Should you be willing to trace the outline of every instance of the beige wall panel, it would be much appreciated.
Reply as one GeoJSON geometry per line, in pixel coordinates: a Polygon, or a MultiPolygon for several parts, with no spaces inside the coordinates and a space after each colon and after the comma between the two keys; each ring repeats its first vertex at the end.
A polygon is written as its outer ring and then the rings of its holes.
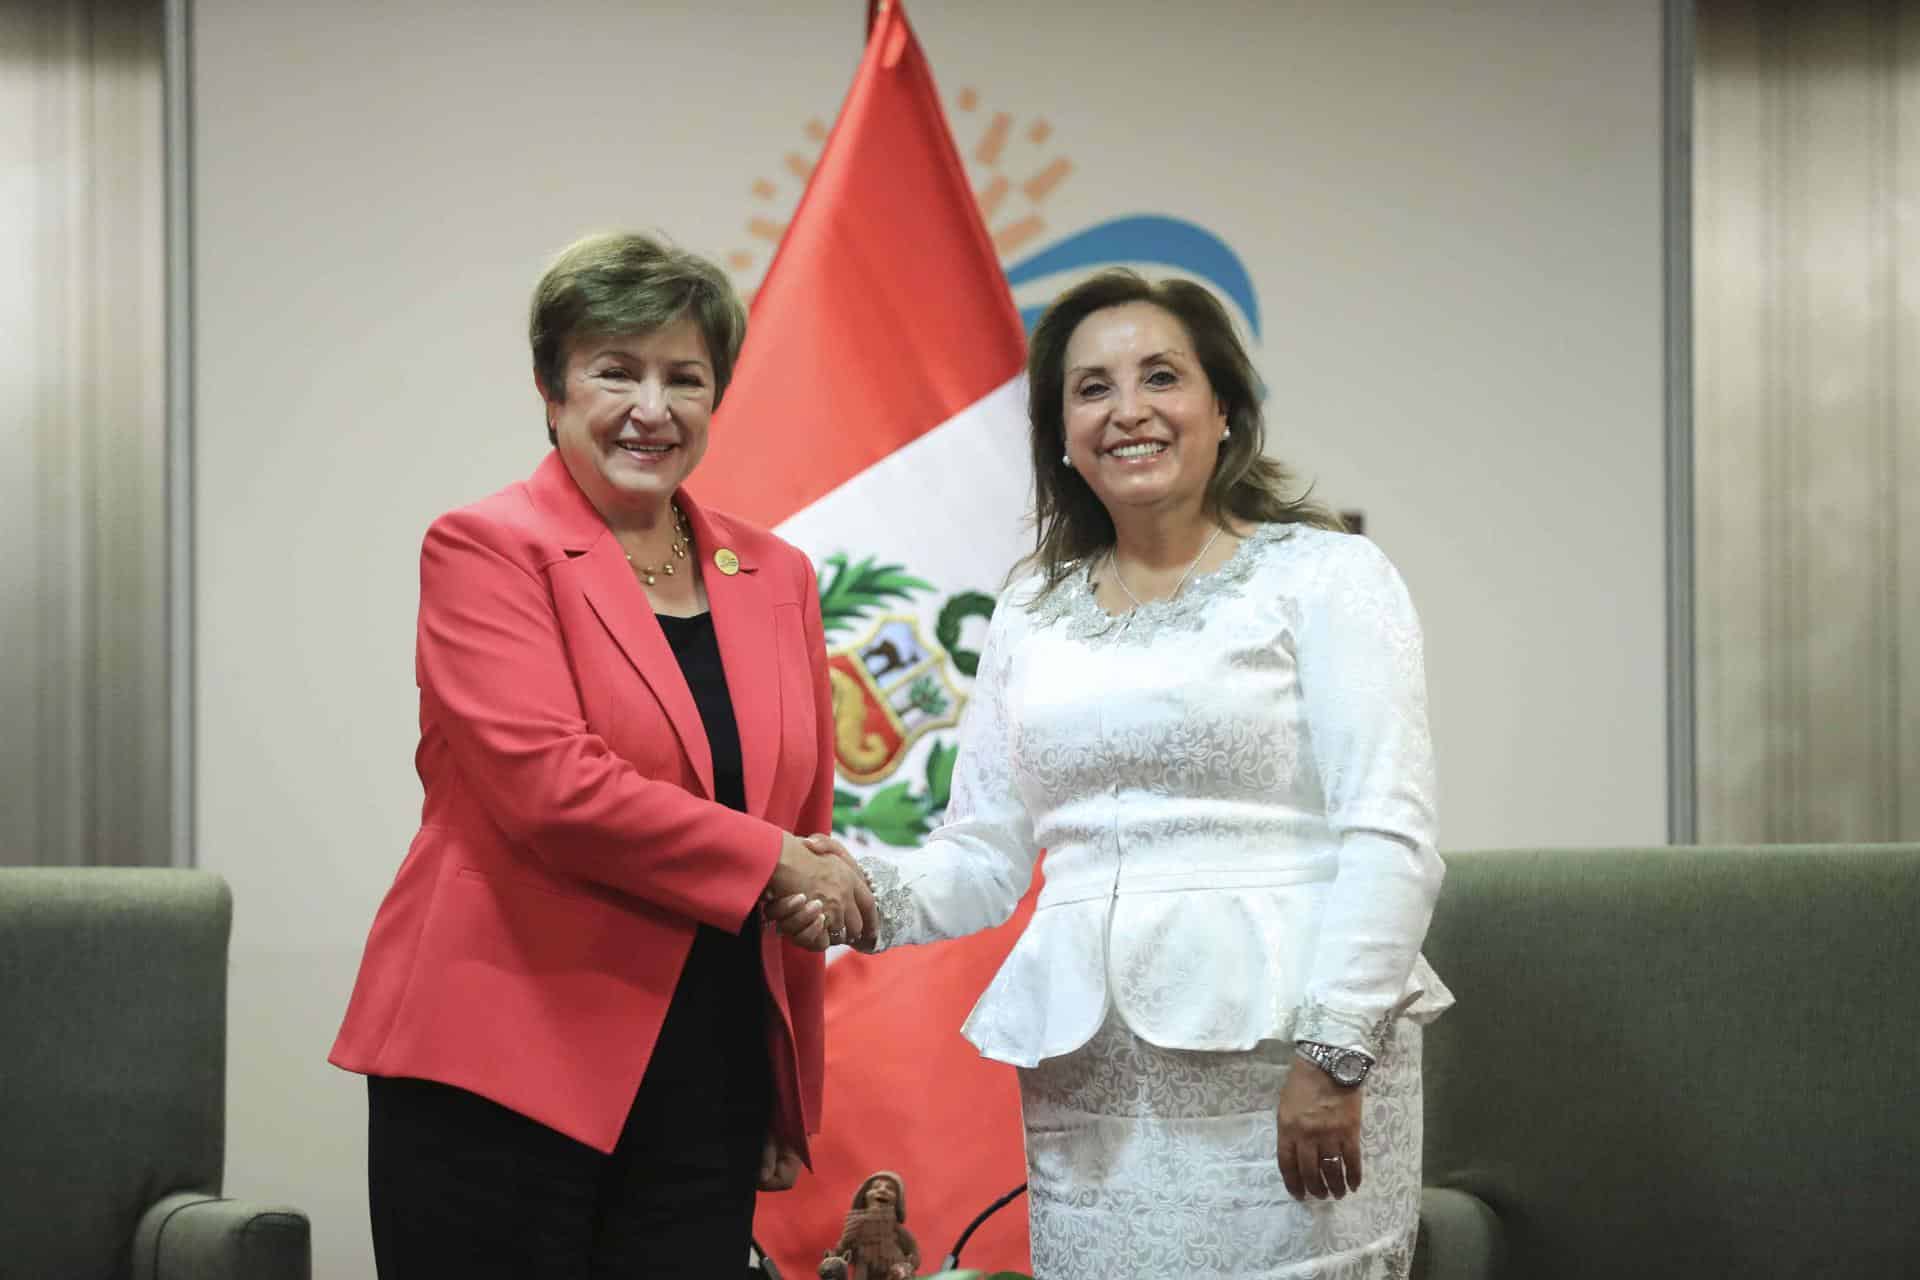
{"type": "Polygon", "coordinates": [[[1765,839],[1763,797],[1780,786],[1771,764],[1782,754],[1774,747],[1770,717],[1739,735],[1724,731],[1737,708],[1767,705],[1777,690],[1765,639],[1776,629],[1772,611],[1781,574],[1773,556],[1779,547],[1768,531],[1778,523],[1780,506],[1765,433],[1729,431],[1728,425],[1759,422],[1769,406],[1770,277],[1750,268],[1769,254],[1773,237],[1757,195],[1771,184],[1770,154],[1760,143],[1768,118],[1757,75],[1761,54],[1756,24],[1704,7],[1697,28],[1700,74],[1696,82],[1694,196],[1695,359],[1697,724],[1698,829],[1736,840],[1765,839]]]}
{"type": "Polygon", "coordinates": [[[1916,190],[1902,152],[1917,132],[1910,64],[1898,56],[1918,6],[1890,2],[1781,7],[1747,0],[1709,0],[1700,6],[1696,108],[1696,465],[1700,838],[1704,840],[1886,840],[1909,837],[1920,768],[1908,747],[1920,702],[1909,675],[1916,615],[1908,540],[1920,508],[1906,470],[1914,436],[1913,387],[1920,365],[1911,308],[1913,227],[1916,190]]]}
{"type": "Polygon", "coordinates": [[[8,534],[0,600],[0,863],[168,863],[164,256],[160,5],[10,0],[0,10],[0,236],[9,264],[0,327],[7,353],[0,365],[8,428],[0,438],[0,528],[8,534]]]}

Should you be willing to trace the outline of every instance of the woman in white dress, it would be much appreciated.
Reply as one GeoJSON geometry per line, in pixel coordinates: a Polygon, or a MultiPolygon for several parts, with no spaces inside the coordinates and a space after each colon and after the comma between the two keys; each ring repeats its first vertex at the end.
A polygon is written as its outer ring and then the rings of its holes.
{"type": "Polygon", "coordinates": [[[1007,920],[1045,850],[1044,884],[1033,919],[963,1029],[982,1054],[1020,1067],[1037,1280],[1185,1275],[1372,1279],[1407,1275],[1416,1231],[1421,1169],[1420,1027],[1452,1001],[1419,952],[1440,882],[1420,629],[1403,582],[1382,553],[1315,504],[1288,498],[1289,475],[1265,455],[1256,375],[1223,307],[1201,286],[1115,270],[1065,293],[1034,331],[1028,368],[1038,547],[995,610],[963,727],[947,820],[918,850],[857,849],[881,910],[874,950],[960,937],[1007,920]]]}

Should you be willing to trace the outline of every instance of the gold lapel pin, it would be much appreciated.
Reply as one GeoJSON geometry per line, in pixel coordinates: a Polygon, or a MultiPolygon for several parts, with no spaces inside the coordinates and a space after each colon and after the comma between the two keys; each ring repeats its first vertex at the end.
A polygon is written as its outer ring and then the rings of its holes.
{"type": "Polygon", "coordinates": [[[729,548],[720,548],[714,554],[714,563],[721,573],[728,576],[732,576],[738,573],[740,566],[739,557],[729,548]]]}

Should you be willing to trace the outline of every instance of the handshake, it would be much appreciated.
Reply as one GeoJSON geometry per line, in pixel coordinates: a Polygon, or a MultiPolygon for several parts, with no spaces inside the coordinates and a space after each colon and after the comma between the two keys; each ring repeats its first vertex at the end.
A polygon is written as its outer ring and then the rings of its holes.
{"type": "Polygon", "coordinates": [[[779,861],[761,900],[767,923],[798,945],[817,952],[842,944],[868,949],[877,942],[880,922],[869,884],[842,842],[826,834],[803,838],[789,834],[784,837],[779,861]]]}

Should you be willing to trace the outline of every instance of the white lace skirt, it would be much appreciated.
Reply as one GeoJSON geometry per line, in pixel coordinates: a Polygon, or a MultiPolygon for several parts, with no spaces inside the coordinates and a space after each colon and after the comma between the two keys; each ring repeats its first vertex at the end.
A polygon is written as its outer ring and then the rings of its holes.
{"type": "Polygon", "coordinates": [[[1035,1280],[1109,1280],[1113,1277],[1258,1277],[1268,1280],[1401,1280],[1409,1273],[1418,1217],[1421,1175],[1420,1028],[1404,1019],[1364,1088],[1361,1190],[1341,1200],[1296,1202],[1287,1194],[1276,1164],[1275,1102],[1294,1059],[1290,1045],[1267,1042],[1247,1052],[1221,1053],[1161,1049],[1138,1039],[1112,1014],[1084,1048],[1020,1071],[1026,1137],[1035,1280]]]}

